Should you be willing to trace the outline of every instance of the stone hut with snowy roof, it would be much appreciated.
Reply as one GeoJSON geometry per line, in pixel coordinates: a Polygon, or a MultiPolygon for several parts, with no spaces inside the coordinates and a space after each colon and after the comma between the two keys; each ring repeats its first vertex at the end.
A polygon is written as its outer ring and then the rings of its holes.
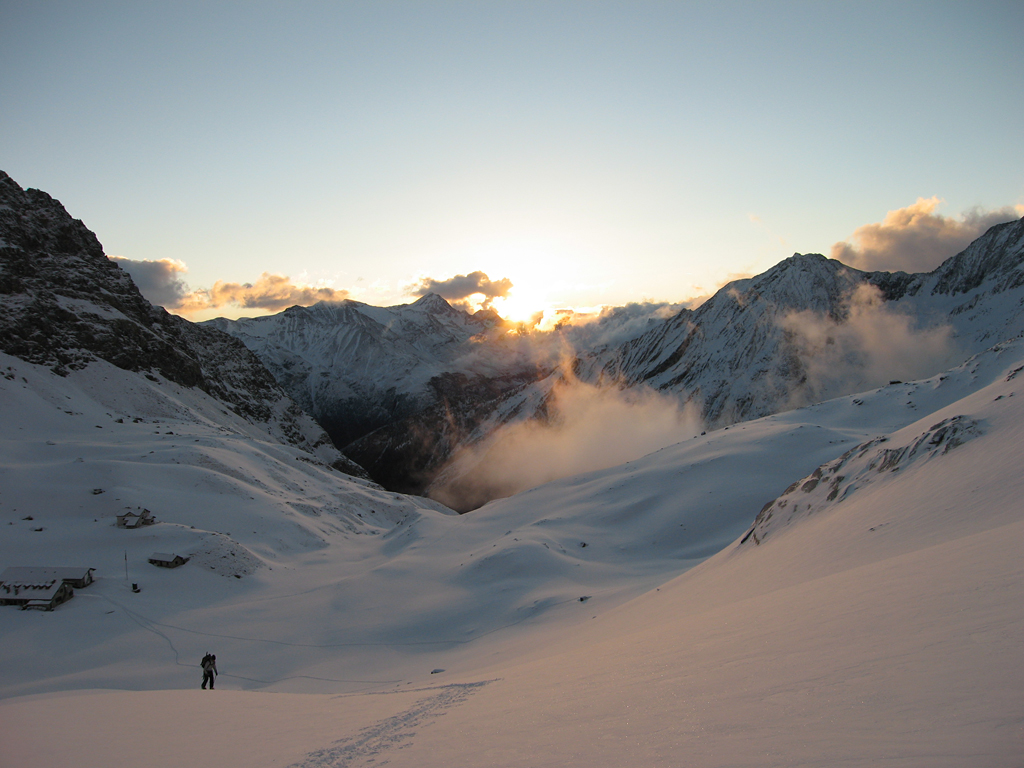
{"type": "Polygon", "coordinates": [[[161,553],[157,552],[152,554],[147,561],[153,564],[162,567],[175,568],[188,562],[189,558],[179,555],[171,553],[161,553]]]}
{"type": "Polygon", "coordinates": [[[116,522],[117,527],[133,529],[158,522],[149,510],[144,508],[139,511],[129,509],[121,514],[117,515],[116,522]]]}
{"type": "Polygon", "coordinates": [[[32,608],[51,610],[74,596],[73,587],[84,587],[93,582],[92,568],[62,567],[9,567],[0,574],[0,605],[16,605],[24,609],[32,608]]]}

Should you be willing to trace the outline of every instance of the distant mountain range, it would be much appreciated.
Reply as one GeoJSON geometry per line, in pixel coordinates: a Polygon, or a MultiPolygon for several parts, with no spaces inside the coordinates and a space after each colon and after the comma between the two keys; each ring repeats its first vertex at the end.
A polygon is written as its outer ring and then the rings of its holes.
{"type": "Polygon", "coordinates": [[[1024,330],[1024,219],[995,226],[960,253],[927,274],[863,272],[817,254],[794,255],[760,275],[728,284],[696,310],[684,310],[663,324],[603,354],[581,354],[576,368],[581,376],[627,387],[648,386],[698,401],[708,426],[723,426],[883,384],[892,379],[931,375],[1024,330]],[[832,366],[829,371],[820,371],[823,358],[832,366]],[[923,355],[922,341],[932,347],[923,355]]]}
{"type": "Polygon", "coordinates": [[[381,308],[354,301],[318,304],[308,307],[294,306],[274,316],[233,320],[220,318],[201,324],[233,335],[254,352],[301,406],[315,416],[339,445],[346,445],[372,431],[395,422],[435,404],[446,377],[470,374],[472,367],[487,368],[492,375],[522,368],[514,361],[501,360],[495,347],[478,343],[502,321],[495,314],[483,312],[471,315],[450,306],[443,298],[432,293],[409,305],[381,308]],[[483,358],[474,355],[478,350],[486,352],[483,358]]]}
{"type": "MultiPolygon", "coordinates": [[[[612,345],[586,346],[570,326],[544,337],[510,337],[494,317],[469,316],[433,294],[403,307],[377,308],[355,302],[294,307],[276,316],[206,323],[240,339],[261,358],[285,389],[326,428],[339,446],[387,487],[416,494],[427,490],[458,448],[480,443],[510,421],[548,418],[549,393],[567,378],[625,390],[649,388],[697,405],[707,428],[721,427],[888,383],[934,374],[1024,329],[1024,220],[995,226],[964,250],[929,274],[863,272],[817,254],[795,255],[758,276],[729,283],[697,309],[684,309],[666,320],[651,320],[612,345]]],[[[610,315],[603,322],[626,328],[629,318],[610,315]]]]}
{"type": "MultiPolygon", "coordinates": [[[[430,296],[410,306],[320,305],[256,321],[195,325],[150,306],[86,228],[50,197],[0,177],[0,574],[21,567],[89,569],[94,582],[45,615],[0,606],[5,662],[0,679],[3,764],[38,765],[43,730],[51,764],[136,764],[147,746],[108,738],[110,713],[164,707],[147,725],[159,739],[191,740],[196,712],[199,658],[214,650],[222,658],[215,716],[235,729],[240,766],[256,751],[279,764],[492,765],[495,755],[545,754],[548,764],[671,765],[682,749],[699,765],[789,765],[814,752],[821,766],[838,762],[980,765],[1019,764],[1020,629],[1024,622],[1019,436],[1024,431],[1021,221],[998,226],[930,275],[861,273],[819,256],[794,256],[758,277],[733,283],[702,306],[661,319],[644,308],[613,310],[595,324],[538,336],[511,332],[490,315],[471,317],[430,296]],[[447,459],[511,432],[558,427],[561,390],[635,400],[617,420],[592,416],[584,439],[600,446],[624,442],[646,400],[703,414],[655,450],[539,485],[458,516],[435,499],[404,495],[335,469],[357,472],[285,389],[312,408],[345,394],[359,439],[347,444],[404,483],[457,483],[474,464],[447,459]],[[145,509],[156,521],[140,531],[117,527],[118,517],[145,509]],[[256,354],[217,326],[245,328],[284,388],[256,354]],[[157,551],[188,559],[174,570],[151,564],[157,551]]],[[[505,454],[509,466],[538,460],[524,449],[505,454]]]]}
{"type": "Polygon", "coordinates": [[[482,444],[508,423],[553,420],[551,393],[562,383],[577,381],[628,392],[652,390],[694,405],[709,430],[900,380],[932,375],[1024,330],[1024,219],[998,225],[929,274],[862,272],[817,254],[795,255],[758,276],[729,283],[699,307],[641,323],[627,311],[606,313],[597,334],[567,326],[546,335],[511,331],[493,311],[468,315],[434,294],[407,305],[383,308],[352,301],[290,308],[274,316],[193,324],[148,303],[123,271],[105,257],[96,236],[45,192],[24,189],[0,172],[0,351],[66,373],[101,358],[119,367],[201,390],[276,438],[294,444],[353,474],[364,473],[391,490],[420,494],[472,471],[472,464],[450,465],[460,448],[482,444]]]}

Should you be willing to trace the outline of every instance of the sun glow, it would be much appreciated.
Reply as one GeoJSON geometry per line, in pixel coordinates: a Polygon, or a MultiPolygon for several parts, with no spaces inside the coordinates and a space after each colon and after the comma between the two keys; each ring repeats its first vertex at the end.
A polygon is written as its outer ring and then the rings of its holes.
{"type": "Polygon", "coordinates": [[[467,297],[464,301],[470,311],[490,309],[516,328],[526,327],[532,330],[549,331],[567,320],[576,323],[586,322],[599,314],[600,308],[573,306],[574,298],[595,286],[587,285],[586,254],[578,253],[578,248],[547,238],[516,238],[474,244],[462,255],[468,263],[494,281],[508,280],[512,285],[500,295],[479,293],[467,297]]]}
{"type": "Polygon", "coordinates": [[[531,326],[537,323],[538,316],[543,316],[545,309],[540,300],[527,294],[520,296],[518,291],[513,289],[508,296],[495,298],[491,306],[502,318],[511,323],[524,323],[531,326]]]}
{"type": "Polygon", "coordinates": [[[520,302],[514,297],[495,299],[491,306],[502,318],[518,327],[525,326],[531,330],[545,332],[553,331],[563,324],[581,325],[595,320],[600,317],[603,307],[543,307],[534,302],[526,301],[520,302]]]}

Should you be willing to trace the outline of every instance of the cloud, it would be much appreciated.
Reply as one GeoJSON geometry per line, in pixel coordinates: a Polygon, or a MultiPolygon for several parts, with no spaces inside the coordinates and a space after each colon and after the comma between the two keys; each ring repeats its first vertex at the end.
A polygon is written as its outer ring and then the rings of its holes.
{"type": "Polygon", "coordinates": [[[466,307],[471,296],[480,295],[484,297],[484,301],[480,304],[480,308],[489,308],[492,300],[498,297],[505,297],[513,286],[512,281],[505,277],[492,282],[486,273],[478,270],[466,275],[457,275],[446,280],[437,280],[429,277],[421,279],[419,284],[409,288],[409,294],[417,296],[423,296],[434,293],[459,306],[466,307]]]}
{"type": "Polygon", "coordinates": [[[326,286],[318,287],[294,284],[289,277],[264,272],[255,283],[234,283],[217,281],[211,289],[200,289],[189,294],[176,309],[189,313],[231,305],[247,308],[280,311],[294,305],[308,306],[321,301],[342,301],[350,295],[347,290],[337,290],[326,286]]]}
{"type": "Polygon", "coordinates": [[[963,215],[960,221],[932,213],[942,201],[937,196],[928,199],[920,198],[912,205],[888,212],[883,222],[859,226],[848,241],[836,243],[831,250],[831,257],[851,266],[866,271],[883,270],[887,271],[926,272],[933,270],[947,259],[959,253],[971,242],[992,226],[1019,218],[1019,208],[1008,207],[988,212],[976,207],[963,215]]]}
{"type": "Polygon", "coordinates": [[[662,321],[669,319],[679,313],[686,305],[647,301],[630,303],[622,306],[602,308],[599,314],[581,316],[577,313],[568,318],[562,328],[563,336],[577,349],[592,349],[604,346],[616,346],[637,337],[662,321]]]}
{"type": "Polygon", "coordinates": [[[154,304],[166,307],[176,307],[189,293],[189,286],[178,276],[187,272],[187,267],[183,262],[171,259],[151,260],[133,260],[118,256],[110,256],[110,260],[115,262],[128,273],[145,298],[154,304]]]}
{"type": "Polygon", "coordinates": [[[278,311],[294,305],[306,306],[322,301],[341,301],[349,296],[349,291],[297,284],[286,276],[263,273],[255,283],[237,283],[217,281],[212,288],[192,290],[179,276],[188,272],[186,264],[178,260],[164,259],[158,261],[134,260],[112,255],[111,259],[130,275],[144,297],[152,303],[180,314],[188,315],[198,312],[232,305],[244,308],[278,311]]]}
{"type": "Polygon", "coordinates": [[[682,309],[683,305],[655,302],[643,302],[614,307],[603,307],[584,310],[569,308],[539,312],[531,323],[506,323],[476,338],[464,355],[452,363],[454,368],[469,375],[499,376],[511,366],[522,369],[533,368],[550,371],[559,368],[572,368],[577,357],[607,347],[617,346],[635,338],[675,315],[682,309]]]}
{"type": "Polygon", "coordinates": [[[448,464],[439,481],[429,489],[429,496],[462,511],[475,508],[491,499],[508,496],[559,478],[620,465],[693,436],[701,430],[701,423],[695,407],[683,407],[676,398],[645,389],[627,390],[588,384],[569,378],[556,385],[545,403],[546,419],[521,421],[503,426],[478,446],[462,449],[448,464]]]}
{"type": "Polygon", "coordinates": [[[953,343],[953,329],[949,325],[927,328],[915,328],[913,318],[888,307],[877,287],[865,284],[858,287],[848,300],[845,319],[837,321],[826,315],[808,310],[792,313],[781,320],[782,327],[789,332],[807,377],[805,385],[790,404],[795,407],[881,386],[892,380],[912,380],[932,375],[948,367],[960,358],[953,343]]]}

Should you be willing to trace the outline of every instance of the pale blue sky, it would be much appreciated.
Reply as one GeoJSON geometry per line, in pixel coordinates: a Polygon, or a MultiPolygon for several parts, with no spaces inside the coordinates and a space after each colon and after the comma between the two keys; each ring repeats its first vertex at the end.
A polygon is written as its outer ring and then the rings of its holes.
{"type": "MultiPolygon", "coordinates": [[[[426,275],[440,280],[477,270],[512,279],[524,302],[584,306],[648,299],[676,301],[713,289],[732,274],[759,272],[795,252],[824,252],[857,229],[925,196],[944,199],[937,212],[955,218],[974,206],[991,209],[1024,204],[1024,2],[821,2],[809,3],[561,2],[197,3],[0,1],[0,167],[22,185],[45,189],[96,232],[108,253],[136,260],[177,259],[186,263],[189,286],[208,289],[215,281],[253,282],[265,271],[345,290],[372,304],[406,301],[403,287],[426,275]]],[[[225,307],[215,314],[255,314],[225,307]]]]}

